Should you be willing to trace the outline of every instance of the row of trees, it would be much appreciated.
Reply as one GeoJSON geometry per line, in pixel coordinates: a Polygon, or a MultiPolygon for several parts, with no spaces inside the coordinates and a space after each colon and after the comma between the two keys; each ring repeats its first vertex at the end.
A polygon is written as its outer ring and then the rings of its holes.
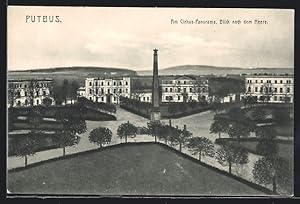
{"type": "MultiPolygon", "coordinates": [[[[231,141],[230,145],[231,144],[239,145],[241,137],[248,137],[251,132],[255,132],[257,139],[256,152],[263,156],[263,157],[256,162],[253,169],[253,177],[256,182],[263,185],[272,185],[274,193],[275,191],[276,193],[278,185],[285,187],[285,188],[291,186],[291,166],[287,160],[279,156],[278,152],[279,150],[278,144],[275,139],[277,134],[272,126],[256,126],[256,120],[263,120],[266,118],[266,114],[264,110],[257,108],[253,110],[251,114],[252,120],[248,117],[243,114],[242,110],[238,108],[233,108],[228,113],[220,116],[216,115],[212,124],[210,128],[211,133],[218,133],[220,139],[221,133],[226,133],[232,138],[237,138],[237,143],[231,141]]],[[[288,114],[284,113],[280,110],[273,110],[273,120],[278,121],[281,115],[287,115],[283,117],[287,120],[288,114]]],[[[239,158],[236,155],[235,158],[239,158]]],[[[243,158],[241,161],[245,161],[243,158]]]]}
{"type": "Polygon", "coordinates": [[[211,133],[215,133],[219,134],[219,138],[221,137],[221,133],[227,133],[230,137],[239,139],[242,137],[247,137],[249,136],[251,132],[255,131],[256,125],[249,117],[245,116],[241,109],[237,107],[233,107],[226,115],[215,115],[214,117],[214,121],[211,125],[210,130],[211,133]]]}
{"type": "Polygon", "coordinates": [[[87,99],[88,98],[83,97],[79,97],[78,100],[78,105],[91,109],[97,110],[102,111],[100,110],[106,111],[112,113],[116,113],[116,108],[114,104],[106,103],[102,102],[98,102],[96,103],[87,99]]]}
{"type": "MultiPolygon", "coordinates": [[[[182,130],[177,127],[173,127],[170,125],[165,125],[159,122],[151,121],[147,123],[148,128],[147,129],[149,135],[154,137],[157,143],[157,139],[164,140],[166,144],[170,144],[172,146],[179,145],[179,151],[182,151],[182,146],[186,146],[192,153],[194,155],[198,155],[200,162],[204,156],[215,157],[221,165],[229,167],[229,172],[231,175],[232,164],[240,165],[248,162],[248,152],[244,149],[238,146],[232,145],[225,145],[220,148],[216,151],[213,142],[207,138],[203,137],[192,137],[192,133],[186,130],[186,125],[182,130]]],[[[103,127],[99,127],[91,131],[89,138],[90,142],[97,144],[100,148],[105,145],[111,142],[112,136],[112,132],[107,128],[103,127]]],[[[120,125],[117,130],[117,134],[120,139],[125,139],[126,144],[128,137],[133,138],[137,135],[138,127],[135,126],[128,122],[120,125]]]]}
{"type": "MultiPolygon", "coordinates": [[[[261,108],[254,108],[251,114],[251,118],[245,115],[240,108],[233,108],[227,113],[229,114],[217,115],[214,116],[214,121],[210,127],[210,132],[213,133],[219,134],[219,138],[221,137],[221,133],[227,133],[230,137],[235,138],[248,137],[251,131],[259,134],[260,128],[256,125],[257,121],[263,121],[266,119],[267,115],[266,111],[261,108]]],[[[280,124],[287,124],[291,122],[291,119],[288,111],[279,109],[274,109],[272,112],[272,117],[271,121],[280,124]]],[[[269,134],[276,134],[276,132],[272,132],[274,133],[269,134]]]]}
{"type": "MultiPolygon", "coordinates": [[[[76,110],[80,114],[76,117],[72,117],[73,110],[68,110],[57,112],[54,117],[59,124],[61,124],[61,128],[57,128],[53,137],[53,141],[54,145],[59,147],[63,149],[63,156],[65,156],[65,148],[69,146],[73,146],[78,144],[80,140],[79,134],[85,133],[87,129],[85,120],[82,119],[80,110],[76,109],[76,110]]],[[[43,112],[43,107],[33,107],[31,111],[28,115],[28,121],[31,127],[31,131],[21,139],[19,139],[15,148],[15,155],[21,157],[25,157],[25,166],[27,166],[27,156],[34,155],[40,146],[39,142],[39,138],[44,136],[44,133],[40,126],[44,117],[43,112]]]]}
{"type": "Polygon", "coordinates": [[[120,96],[120,104],[126,107],[128,107],[135,110],[139,112],[143,112],[145,114],[150,114],[150,112],[152,109],[152,104],[148,102],[142,102],[137,99],[131,99],[126,97],[120,96]]]}
{"type": "Polygon", "coordinates": [[[272,127],[268,126],[263,126],[256,129],[256,135],[259,139],[256,147],[256,152],[264,156],[256,162],[254,166],[253,171],[254,180],[260,184],[265,185],[272,185],[273,191],[276,193],[277,189],[278,184],[288,190],[292,185],[292,173],[291,164],[285,159],[278,155],[279,149],[278,144],[275,140],[276,135],[276,131],[272,127]]]}

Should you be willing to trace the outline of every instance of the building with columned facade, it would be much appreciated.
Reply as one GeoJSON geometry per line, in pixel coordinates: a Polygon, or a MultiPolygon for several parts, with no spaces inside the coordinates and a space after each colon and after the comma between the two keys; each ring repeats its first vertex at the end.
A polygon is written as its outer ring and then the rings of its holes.
{"type": "Polygon", "coordinates": [[[78,91],[79,96],[84,97],[94,102],[99,102],[108,103],[119,104],[120,100],[119,101],[120,96],[126,97],[130,98],[130,77],[125,77],[105,78],[100,77],[96,78],[86,78],[85,83],[85,88],[81,87],[78,91]]]}
{"type": "Polygon", "coordinates": [[[252,96],[256,98],[257,102],[283,103],[294,103],[294,76],[286,74],[279,75],[269,74],[254,74],[256,75],[245,76],[245,87],[246,91],[245,96],[252,96]]]}
{"type": "Polygon", "coordinates": [[[50,98],[52,101],[52,105],[56,104],[55,103],[51,93],[53,80],[49,78],[44,78],[46,79],[9,79],[8,82],[8,107],[19,107],[34,106],[43,104],[43,100],[46,98],[50,98]]]}
{"type": "Polygon", "coordinates": [[[198,102],[203,101],[207,101],[209,96],[208,81],[209,80],[205,78],[200,76],[191,76],[183,75],[181,76],[167,76],[163,78],[161,82],[162,94],[162,102],[183,102],[196,101],[198,102]]]}

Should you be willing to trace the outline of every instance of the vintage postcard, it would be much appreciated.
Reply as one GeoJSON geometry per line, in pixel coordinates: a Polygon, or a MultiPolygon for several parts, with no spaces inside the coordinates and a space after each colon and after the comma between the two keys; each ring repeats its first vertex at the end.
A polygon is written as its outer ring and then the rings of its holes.
{"type": "Polygon", "coordinates": [[[288,196],[293,196],[294,124],[294,10],[283,9],[153,8],[123,7],[72,7],[8,6],[8,55],[7,106],[8,114],[7,189],[8,195],[87,195],[120,196],[288,196]]]}

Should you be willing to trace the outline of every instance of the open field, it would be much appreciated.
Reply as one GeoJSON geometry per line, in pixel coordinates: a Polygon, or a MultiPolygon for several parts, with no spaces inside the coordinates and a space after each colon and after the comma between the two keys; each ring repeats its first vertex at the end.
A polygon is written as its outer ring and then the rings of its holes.
{"type": "Polygon", "coordinates": [[[249,186],[235,179],[222,174],[215,170],[199,164],[171,151],[162,145],[157,144],[125,144],[104,149],[101,151],[95,151],[71,157],[67,159],[59,159],[14,172],[8,173],[8,189],[14,193],[54,193],[67,194],[71,193],[82,194],[100,194],[109,195],[113,194],[134,195],[138,194],[143,195],[239,195],[264,195],[264,193],[249,186]]]}
{"type": "Polygon", "coordinates": [[[42,78],[52,78],[56,83],[61,84],[66,79],[70,81],[77,81],[81,86],[85,86],[84,85],[85,78],[90,77],[105,77],[128,76],[128,75],[132,76],[137,75],[135,71],[128,69],[121,68],[97,67],[60,67],[56,68],[47,68],[35,70],[13,71],[8,71],[8,79],[16,79],[23,78],[21,79],[42,78]]]}

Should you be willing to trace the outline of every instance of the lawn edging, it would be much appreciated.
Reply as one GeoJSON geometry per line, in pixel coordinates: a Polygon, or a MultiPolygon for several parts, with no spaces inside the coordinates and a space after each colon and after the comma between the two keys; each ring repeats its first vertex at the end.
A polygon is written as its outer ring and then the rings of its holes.
{"type": "Polygon", "coordinates": [[[112,149],[117,148],[124,146],[150,145],[154,145],[152,144],[158,145],[174,153],[200,165],[223,175],[227,176],[240,182],[254,189],[262,192],[268,195],[280,195],[276,193],[275,193],[269,189],[259,185],[252,182],[231,174],[225,171],[212,166],[200,161],[199,160],[177,150],[163,143],[157,142],[131,142],[129,143],[122,143],[105,147],[90,150],[67,155],[63,157],[63,156],[58,157],[26,165],[28,166],[26,167],[19,167],[7,170],[8,173],[11,173],[18,172],[32,168],[47,163],[55,161],[68,159],[73,158],[79,156],[86,155],[92,153],[104,151],[108,149],[112,149]]]}

